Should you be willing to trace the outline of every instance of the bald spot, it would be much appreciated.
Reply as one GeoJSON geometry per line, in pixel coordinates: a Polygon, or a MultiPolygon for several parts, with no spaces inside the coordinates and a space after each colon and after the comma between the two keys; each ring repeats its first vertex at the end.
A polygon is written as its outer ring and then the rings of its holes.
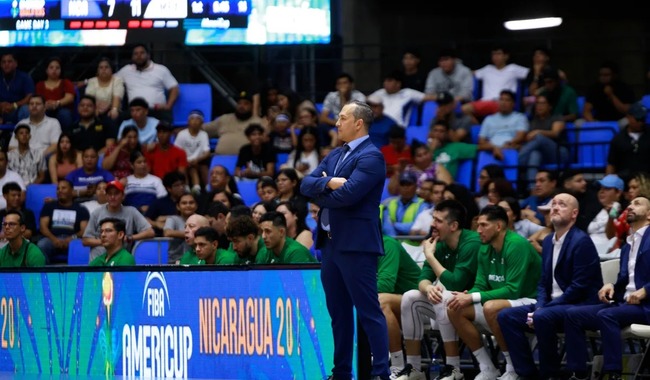
{"type": "Polygon", "coordinates": [[[579,206],[578,200],[572,195],[567,193],[561,193],[557,195],[553,198],[559,201],[561,200],[565,202],[566,204],[575,209],[577,209],[579,206]]]}
{"type": "Polygon", "coordinates": [[[209,226],[209,222],[207,218],[205,216],[198,214],[194,214],[187,218],[186,224],[193,224],[197,226],[197,228],[208,226],[209,226]]]}

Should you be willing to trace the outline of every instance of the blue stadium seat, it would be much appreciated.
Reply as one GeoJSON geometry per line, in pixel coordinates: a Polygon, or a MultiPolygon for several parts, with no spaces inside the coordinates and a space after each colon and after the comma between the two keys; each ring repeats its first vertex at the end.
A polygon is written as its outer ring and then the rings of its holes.
{"type": "Polygon", "coordinates": [[[44,204],[44,199],[49,197],[52,198],[56,198],[56,192],[57,184],[32,184],[27,187],[26,192],[25,207],[31,210],[34,214],[37,225],[39,224],[40,220],[40,214],[44,204]]]}
{"type": "Polygon", "coordinates": [[[277,153],[276,156],[276,171],[278,171],[282,165],[286,163],[288,159],[289,153],[277,153]]]}
{"type": "Polygon", "coordinates": [[[577,97],[578,109],[578,118],[582,118],[583,116],[583,112],[586,99],[586,97],[584,96],[579,96],[577,97]]]}
{"type": "Polygon", "coordinates": [[[576,162],[571,165],[572,168],[581,170],[602,172],[606,167],[611,139],[620,131],[617,121],[599,121],[597,122],[586,122],[574,130],[577,137],[575,137],[577,141],[576,162]]]}
{"type": "Polygon", "coordinates": [[[476,144],[478,144],[479,136],[479,134],[481,126],[480,124],[476,124],[471,127],[471,143],[476,144]]]}
{"type": "MultiPolygon", "coordinates": [[[[650,110],[650,94],[645,94],[647,95],[642,96],[641,101],[642,105],[646,107],[646,108],[650,110]]],[[[646,123],[649,123],[650,125],[650,111],[647,115],[646,119],[646,123]]]]}
{"type": "Polygon", "coordinates": [[[236,166],[237,159],[238,155],[218,155],[216,154],[212,156],[210,167],[209,170],[211,171],[214,166],[218,165],[222,165],[227,168],[230,173],[233,174],[236,166]]]}
{"type": "Polygon", "coordinates": [[[435,118],[438,106],[437,101],[427,101],[423,103],[422,111],[421,120],[420,124],[426,127],[430,127],[431,121],[435,118]]]}
{"type": "Polygon", "coordinates": [[[136,262],[136,265],[159,265],[167,262],[167,258],[169,247],[169,239],[159,238],[149,239],[136,242],[132,252],[136,262]]]}
{"type": "Polygon", "coordinates": [[[237,182],[237,186],[239,190],[239,193],[242,198],[247,206],[251,206],[260,201],[259,196],[257,192],[257,181],[251,180],[242,180],[237,182]]]}
{"type": "Polygon", "coordinates": [[[409,116],[408,120],[408,126],[412,126],[417,125],[419,124],[420,114],[419,104],[414,103],[409,107],[407,112],[409,116]]]}
{"type": "Polygon", "coordinates": [[[474,175],[474,170],[473,172],[474,164],[474,159],[466,159],[460,161],[458,167],[456,175],[455,182],[464,185],[468,189],[472,189],[472,182],[474,175]]]}
{"type": "Polygon", "coordinates": [[[425,125],[411,125],[406,128],[406,143],[411,146],[413,140],[417,140],[422,143],[426,143],[428,138],[429,127],[425,125]]]}
{"type": "Polygon", "coordinates": [[[74,239],[69,243],[68,248],[68,254],[67,261],[68,265],[82,265],[87,266],[89,262],[90,252],[90,248],[83,245],[81,239],[74,239]]]}
{"type": "Polygon", "coordinates": [[[173,126],[177,127],[186,126],[189,112],[194,109],[200,109],[204,114],[204,119],[206,122],[211,120],[212,114],[212,92],[210,84],[206,83],[179,83],[179,96],[174,105],[172,110],[173,116],[173,126]]]}
{"type": "MultiPolygon", "coordinates": [[[[477,176],[481,171],[483,167],[489,164],[497,164],[503,167],[506,179],[507,179],[513,183],[513,188],[516,185],[518,177],[518,151],[515,149],[502,149],[504,160],[498,160],[493,156],[491,152],[485,151],[479,151],[477,157],[476,172],[477,176]]],[[[474,186],[478,187],[478,180],[474,186]]],[[[479,191],[481,189],[475,188],[475,191],[479,191]]]]}

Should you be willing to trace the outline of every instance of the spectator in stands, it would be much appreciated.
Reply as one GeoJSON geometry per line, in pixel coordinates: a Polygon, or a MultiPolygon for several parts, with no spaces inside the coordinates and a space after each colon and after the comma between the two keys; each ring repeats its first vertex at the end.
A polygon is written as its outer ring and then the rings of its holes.
{"type": "Polygon", "coordinates": [[[198,208],[197,200],[192,193],[184,193],[179,199],[176,206],[177,210],[177,214],[167,216],[163,229],[163,236],[171,239],[168,252],[168,263],[174,263],[181,259],[184,252],[190,249],[192,244],[188,241],[187,229],[193,226],[200,226],[189,219],[192,215],[205,219],[205,226],[209,226],[208,220],[203,216],[195,214],[198,208]]]}
{"type": "Polygon", "coordinates": [[[307,107],[299,111],[296,122],[291,125],[290,130],[291,132],[293,145],[296,146],[299,144],[299,138],[306,129],[313,129],[318,137],[319,146],[338,146],[338,140],[337,131],[336,127],[322,125],[318,123],[318,114],[316,110],[307,107]]]}
{"type": "Polygon", "coordinates": [[[435,118],[431,120],[430,129],[437,123],[440,122],[446,123],[449,127],[449,141],[458,142],[472,143],[472,131],[473,121],[468,115],[460,113],[460,115],[456,113],[456,106],[455,99],[450,92],[439,92],[436,101],[438,106],[436,112],[435,118]]]}
{"type": "Polygon", "coordinates": [[[544,87],[539,95],[544,95],[551,105],[552,107],[552,115],[560,115],[565,122],[574,122],[578,118],[579,112],[577,100],[577,93],[572,87],[565,83],[561,83],[560,75],[558,69],[553,67],[548,67],[543,71],[544,83],[544,87]]]}
{"type": "Polygon", "coordinates": [[[95,185],[95,195],[93,199],[81,203],[82,207],[83,206],[87,209],[89,214],[93,213],[97,208],[101,207],[107,203],[108,199],[106,191],[107,182],[101,181],[95,185]]]}
{"type": "Polygon", "coordinates": [[[544,205],[550,202],[555,195],[557,190],[557,172],[549,170],[543,169],[538,171],[535,177],[535,184],[532,190],[531,195],[521,201],[520,203],[522,211],[522,218],[531,220],[536,223],[543,221],[543,216],[539,213],[537,209],[539,205],[544,205]]]}
{"type": "Polygon", "coordinates": [[[412,159],[411,148],[406,142],[406,133],[405,129],[397,125],[393,125],[390,129],[389,136],[389,144],[379,148],[384,158],[386,165],[386,176],[389,178],[402,172],[407,164],[412,164],[412,159]]]}
{"type": "Polygon", "coordinates": [[[82,151],[82,166],[65,175],[65,179],[71,182],[74,186],[75,196],[78,202],[88,198],[93,197],[96,193],[96,187],[100,182],[108,183],[116,178],[107,170],[98,167],[98,154],[94,147],[89,146],[82,151]]]}
{"type": "Polygon", "coordinates": [[[473,100],[474,80],[471,70],[463,64],[453,49],[442,49],[439,54],[438,59],[438,66],[429,72],[426,82],[424,92],[435,96],[436,98],[440,99],[442,92],[451,95],[450,108],[455,109],[458,104],[463,104],[473,100]]]}
{"type": "Polygon", "coordinates": [[[2,222],[4,236],[8,243],[4,247],[0,248],[0,267],[38,267],[45,266],[46,262],[45,257],[36,244],[33,244],[23,236],[26,227],[25,222],[20,211],[8,211],[2,222]]]}
{"type": "MultiPolygon", "coordinates": [[[[62,130],[59,121],[46,115],[45,110],[45,99],[40,95],[33,95],[29,101],[29,117],[21,120],[17,124],[29,124],[31,137],[30,142],[30,146],[41,151],[44,158],[55,152],[58,140],[62,130]]],[[[9,143],[9,150],[18,148],[18,142],[14,134],[9,143]]]]}
{"type": "Polygon", "coordinates": [[[382,97],[375,95],[366,97],[367,103],[371,108],[373,112],[373,120],[370,126],[370,130],[369,132],[370,138],[374,145],[379,149],[389,144],[392,127],[398,123],[391,117],[385,114],[384,113],[384,106],[382,97]]]}
{"type": "Polygon", "coordinates": [[[496,178],[489,181],[487,185],[487,196],[489,205],[496,205],[506,197],[515,197],[516,195],[515,189],[510,181],[504,178],[496,178]]]}
{"type": "MultiPolygon", "coordinates": [[[[215,154],[222,155],[234,155],[238,154],[242,146],[246,145],[248,141],[245,131],[249,125],[254,124],[262,125],[262,120],[259,116],[254,114],[253,110],[252,95],[245,91],[241,91],[236,98],[237,103],[233,113],[226,113],[203,125],[203,129],[207,132],[210,138],[217,138],[218,142],[215,148],[215,154]]],[[[265,135],[267,131],[263,129],[265,135]]]]}
{"type": "Polygon", "coordinates": [[[35,94],[40,95],[44,98],[46,114],[58,120],[63,130],[69,129],[72,125],[76,90],[74,85],[70,80],[63,77],[61,59],[57,57],[53,57],[47,61],[46,72],[46,79],[36,83],[35,90],[35,94]]]}
{"type": "MultiPolygon", "coordinates": [[[[118,127],[122,114],[122,105],[125,92],[124,81],[119,76],[115,75],[111,61],[106,57],[101,57],[98,62],[96,76],[88,79],[84,81],[85,87],[84,94],[96,100],[95,114],[104,126],[109,130],[114,130],[118,127]]],[[[95,146],[99,150],[102,148],[95,146]]]]}
{"type": "Polygon", "coordinates": [[[622,128],[628,124],[626,115],[630,107],[636,100],[633,89],[626,83],[621,80],[619,76],[619,65],[612,61],[607,61],[600,64],[597,82],[590,87],[586,95],[582,115],[585,121],[618,121],[622,128]]]}
{"type": "Polygon", "coordinates": [[[147,102],[144,98],[134,98],[129,103],[129,110],[131,118],[123,121],[118,130],[117,137],[122,136],[124,129],[130,126],[135,126],[138,130],[138,138],[140,143],[144,146],[155,143],[157,140],[157,132],[156,128],[160,121],[160,120],[149,115],[149,106],[147,102]]]}
{"type": "Polygon", "coordinates": [[[425,236],[429,235],[431,224],[433,220],[433,212],[437,204],[443,201],[443,197],[447,186],[444,182],[431,178],[426,178],[417,188],[417,195],[425,201],[430,207],[424,209],[419,213],[417,215],[411,227],[409,235],[418,235],[425,236]]]}
{"type": "Polygon", "coordinates": [[[71,182],[65,179],[58,181],[56,193],[57,197],[56,201],[46,202],[41,211],[39,224],[42,237],[38,241],[38,246],[45,256],[49,264],[56,264],[67,263],[68,250],[70,242],[74,239],[81,238],[87,226],[89,218],[89,214],[86,208],[73,201],[73,186],[71,182]]]}
{"type": "Polygon", "coordinates": [[[403,88],[402,83],[404,75],[402,71],[396,70],[384,75],[383,88],[375,91],[369,96],[376,96],[382,99],[384,109],[384,113],[394,119],[398,125],[404,128],[408,127],[411,114],[411,106],[420,104],[426,101],[435,100],[436,96],[427,94],[410,88],[403,88]]]}
{"type": "Polygon", "coordinates": [[[567,311],[572,305],[588,305],[597,303],[598,298],[597,291],[603,283],[598,254],[595,247],[586,233],[574,225],[578,214],[578,201],[572,196],[564,192],[555,196],[551,203],[551,221],[554,226],[554,234],[545,238],[542,251],[542,272],[538,287],[537,303],[529,304],[502,310],[496,318],[508,347],[516,375],[526,378],[552,378],[561,377],[561,358],[558,352],[558,334],[564,331],[563,327],[567,311]],[[537,346],[539,357],[539,372],[535,363],[527,334],[532,330],[537,338],[537,346]]]}
{"type": "Polygon", "coordinates": [[[186,152],[182,149],[176,146],[171,143],[171,135],[174,127],[169,123],[161,120],[156,127],[157,133],[157,142],[149,145],[146,149],[143,150],[150,172],[155,176],[159,178],[163,177],[168,173],[174,171],[178,171],[187,176],[187,159],[186,152]]]}
{"type": "Polygon", "coordinates": [[[100,155],[104,153],[107,147],[115,144],[116,128],[118,126],[112,123],[108,123],[103,119],[99,119],[96,114],[95,98],[87,94],[81,96],[77,107],[77,111],[79,115],[79,119],[71,128],[69,132],[72,144],[77,150],[82,151],[88,146],[92,146],[100,155]]]}
{"type": "Polygon", "coordinates": [[[399,179],[402,173],[407,172],[413,172],[417,177],[417,184],[419,187],[425,178],[434,178],[448,184],[453,182],[453,179],[448,171],[444,167],[433,160],[432,150],[424,143],[414,140],[411,146],[411,156],[412,164],[407,164],[391,177],[388,184],[388,192],[391,194],[397,194],[399,186],[399,179]]]}
{"type": "Polygon", "coordinates": [[[538,168],[548,164],[556,164],[559,166],[564,166],[569,164],[569,152],[566,145],[566,140],[564,131],[565,127],[565,123],[560,115],[552,115],[552,107],[547,97],[543,94],[537,96],[535,100],[534,116],[529,122],[530,127],[525,136],[523,144],[519,149],[518,162],[521,174],[525,173],[525,184],[524,188],[532,187],[538,168]]]}
{"type": "Polygon", "coordinates": [[[286,113],[295,119],[291,120],[293,122],[297,121],[297,116],[302,109],[309,108],[316,109],[315,104],[310,100],[302,97],[296,92],[289,88],[282,88],[278,93],[277,100],[277,104],[280,108],[280,112],[286,113]]]}
{"type": "Polygon", "coordinates": [[[205,211],[211,200],[212,191],[223,191],[229,194],[238,195],[239,191],[237,184],[234,178],[226,167],[220,164],[217,164],[210,169],[210,181],[207,188],[207,192],[202,193],[199,199],[199,210],[205,211]]]}
{"type": "Polygon", "coordinates": [[[10,150],[7,154],[8,156],[8,169],[14,171],[20,175],[23,180],[23,183],[27,186],[31,184],[39,184],[45,182],[45,171],[47,170],[46,163],[43,157],[41,150],[30,147],[31,134],[29,125],[21,123],[15,126],[13,133],[18,143],[17,149],[10,150]]]}
{"type": "Polygon", "coordinates": [[[153,238],[155,234],[151,226],[140,212],[135,207],[123,205],[124,195],[124,185],[119,180],[115,180],[108,183],[106,189],[108,200],[107,204],[97,209],[91,213],[86,230],[83,235],[83,245],[91,247],[90,260],[92,260],[105,252],[103,245],[104,238],[100,239],[100,232],[103,227],[100,221],[107,217],[122,219],[126,224],[126,235],[121,238],[128,246],[132,246],[136,241],[153,238]]]}
{"type": "Polygon", "coordinates": [[[259,230],[259,225],[249,216],[239,216],[229,221],[226,231],[228,238],[232,243],[232,249],[237,255],[236,261],[232,264],[252,264],[256,262],[257,256],[264,257],[267,249],[259,230]]]}
{"type": "Polygon", "coordinates": [[[488,190],[487,186],[490,181],[496,178],[505,178],[505,174],[502,166],[498,164],[489,164],[481,168],[477,180],[477,187],[479,191],[476,201],[479,209],[480,210],[488,204],[488,200],[487,195],[488,190]]]}
{"type": "Polygon", "coordinates": [[[102,163],[102,168],[111,172],[116,179],[120,180],[124,179],[133,173],[133,169],[130,162],[131,153],[137,151],[141,151],[141,146],[138,139],[138,128],[134,125],[129,125],[122,130],[118,143],[107,148],[102,163]]]}
{"type": "Polygon", "coordinates": [[[465,292],[456,292],[447,303],[449,319],[452,323],[459,337],[471,351],[479,364],[480,372],[476,378],[494,380],[500,375],[482,341],[479,329],[488,331],[493,335],[506,361],[506,365],[503,379],[517,378],[507,346],[496,318],[499,312],[507,308],[536,303],[537,287],[541,271],[541,261],[540,256],[526,239],[507,228],[508,220],[506,212],[500,206],[490,205],[480,211],[477,231],[483,244],[478,260],[478,269],[473,287],[465,292]]]}
{"type": "Polygon", "coordinates": [[[123,242],[127,237],[126,233],[127,227],[127,223],[122,219],[114,217],[108,217],[103,219],[99,223],[99,232],[101,245],[104,249],[104,253],[95,258],[90,261],[89,266],[130,266],[135,265],[135,260],[132,254],[123,247],[123,242]]]}
{"type": "MultiPolygon", "coordinates": [[[[610,213],[606,228],[606,234],[608,239],[612,239],[614,236],[617,239],[613,247],[615,249],[622,247],[628,235],[629,229],[629,225],[627,222],[627,216],[628,208],[623,208],[617,217],[614,213],[610,213]]],[[[625,198],[628,202],[640,196],[645,197],[650,199],[650,176],[648,173],[640,172],[634,175],[628,182],[627,190],[625,193],[625,198]]]]}
{"type": "MultiPolygon", "coordinates": [[[[423,242],[423,249],[425,260],[419,279],[418,289],[404,293],[401,304],[401,322],[407,363],[399,374],[407,379],[416,378],[424,379],[421,369],[421,343],[426,327],[430,319],[435,319],[443,341],[446,363],[440,374],[440,379],[462,379],[463,375],[460,371],[460,354],[456,335],[447,316],[447,302],[451,297],[453,292],[463,292],[473,287],[477,269],[478,252],[482,244],[476,232],[463,228],[467,218],[465,208],[458,200],[441,201],[433,213],[433,220],[431,224],[432,236],[423,242]]],[[[399,359],[395,353],[391,351],[391,367],[398,367],[399,359]]]]}
{"type": "Polygon", "coordinates": [[[286,163],[282,165],[282,168],[292,168],[296,170],[304,176],[310,174],[315,169],[316,169],[320,161],[320,147],[317,129],[312,127],[304,127],[297,138],[298,143],[288,156],[286,163]]]}
{"type": "Polygon", "coordinates": [[[471,229],[473,223],[477,217],[479,212],[479,208],[474,200],[474,195],[466,186],[457,183],[453,183],[445,186],[445,190],[443,194],[443,200],[455,200],[462,203],[466,207],[467,215],[465,223],[461,225],[462,228],[471,229]]]}
{"type": "Polygon", "coordinates": [[[276,155],[272,148],[268,143],[264,142],[264,130],[262,126],[258,124],[251,124],[246,128],[245,133],[250,142],[240,148],[238,156],[234,176],[246,179],[256,179],[263,176],[268,176],[273,177],[275,171],[276,155]]]}
{"type": "MultiPolygon", "coordinates": [[[[11,182],[15,182],[21,188],[22,192],[21,196],[21,200],[25,200],[25,192],[26,188],[23,182],[22,178],[18,173],[7,168],[8,166],[7,154],[4,150],[0,150],[0,188],[6,184],[11,182]]],[[[3,196],[0,200],[0,210],[7,207],[7,202],[3,196]]]]}
{"type": "Polygon", "coordinates": [[[229,212],[230,208],[223,203],[224,202],[216,201],[211,203],[210,207],[204,215],[208,220],[211,227],[217,232],[218,236],[219,246],[224,248],[230,245],[229,237],[226,232],[226,219],[229,212]]]}
{"type": "Polygon", "coordinates": [[[185,152],[187,160],[187,175],[190,181],[192,192],[198,196],[208,183],[208,169],[210,165],[211,156],[209,140],[208,134],[202,128],[204,120],[204,113],[200,110],[196,109],[191,111],[188,116],[188,127],[180,131],[176,136],[173,144],[185,152]]]}
{"type": "Polygon", "coordinates": [[[122,79],[126,87],[129,103],[137,98],[147,99],[151,104],[151,112],[152,116],[170,123],[173,121],[172,109],[180,93],[178,83],[167,67],[163,65],[155,63],[151,60],[149,49],[143,44],[138,44],[133,47],[132,58],[133,63],[123,67],[115,74],[122,79]]]}
{"type": "Polygon", "coordinates": [[[146,220],[152,225],[157,236],[162,236],[165,223],[168,216],[177,214],[178,212],[177,205],[181,197],[185,192],[185,185],[186,177],[182,174],[178,172],[171,172],[162,177],[162,182],[168,195],[161,198],[158,198],[152,202],[145,213],[146,220]]]}
{"type": "Polygon", "coordinates": [[[497,111],[485,117],[481,125],[479,136],[478,149],[491,152],[496,159],[503,160],[503,154],[502,149],[519,149],[524,141],[527,132],[529,128],[529,123],[527,117],[522,113],[515,110],[515,93],[509,90],[504,90],[500,92],[497,111]]]}
{"type": "Polygon", "coordinates": [[[382,232],[386,235],[393,237],[399,235],[409,235],[416,217],[419,214],[430,205],[423,199],[416,195],[418,178],[415,172],[409,171],[404,171],[399,178],[399,195],[384,201],[384,207],[382,219],[382,232]]]}
{"type": "Polygon", "coordinates": [[[3,52],[0,56],[0,67],[6,85],[0,89],[0,123],[9,124],[14,124],[23,119],[29,116],[28,104],[31,96],[35,91],[34,81],[28,73],[17,69],[18,63],[14,53],[8,52],[3,52]]]}
{"type": "Polygon", "coordinates": [[[401,313],[401,303],[405,292],[418,289],[418,279],[422,270],[399,241],[391,237],[382,235],[384,254],[379,257],[377,271],[377,289],[381,308],[387,323],[389,344],[389,350],[391,358],[391,373],[397,376],[398,370],[404,367],[402,344],[401,313]]]}
{"type": "Polygon", "coordinates": [[[647,297],[645,287],[649,280],[648,275],[650,271],[649,253],[650,233],[648,227],[650,223],[650,201],[644,197],[638,197],[631,202],[628,212],[628,220],[631,230],[627,242],[621,251],[620,269],[615,283],[607,283],[598,292],[599,305],[579,306],[568,309],[565,322],[566,369],[573,372],[573,377],[577,379],[589,379],[587,368],[588,360],[586,330],[599,330],[602,341],[603,367],[604,376],[612,380],[620,380],[623,367],[623,355],[621,330],[633,323],[646,324],[650,323],[646,313],[647,297]]]}
{"type": "MultiPolygon", "coordinates": [[[[551,58],[549,50],[542,46],[538,46],[534,48],[532,56],[532,65],[524,81],[524,87],[527,91],[527,94],[533,102],[535,98],[543,89],[544,83],[543,71],[548,67],[552,65],[550,65],[551,58]]],[[[561,70],[559,70],[560,78],[562,82],[567,82],[566,74],[561,70]]]]}
{"type": "Polygon", "coordinates": [[[476,157],[478,146],[475,144],[471,144],[463,142],[452,141],[451,137],[453,133],[449,128],[448,123],[439,119],[432,122],[430,129],[427,145],[430,150],[433,150],[433,158],[434,162],[447,171],[452,179],[456,177],[460,162],[464,160],[472,160],[476,157]]]}
{"type": "Polygon", "coordinates": [[[574,196],[578,200],[579,206],[579,211],[576,224],[580,229],[586,232],[589,224],[594,217],[600,212],[601,206],[598,200],[597,194],[597,190],[586,181],[583,172],[576,170],[570,169],[563,172],[558,182],[561,186],[559,191],[568,193],[574,196]]]}
{"type": "Polygon", "coordinates": [[[271,211],[262,215],[259,224],[262,238],[267,249],[263,253],[256,256],[255,264],[294,264],[313,263],[317,262],[316,258],[311,254],[308,248],[293,239],[287,235],[288,230],[287,221],[282,213],[275,211],[271,211]]]}
{"type": "Polygon", "coordinates": [[[300,186],[301,178],[295,169],[291,168],[284,168],[279,171],[275,178],[276,184],[277,184],[278,194],[276,201],[278,203],[285,201],[291,201],[299,209],[304,210],[304,214],[307,215],[307,208],[308,198],[303,195],[300,191],[300,186]]]}
{"type": "Polygon", "coordinates": [[[287,226],[287,236],[295,240],[300,243],[308,249],[310,249],[314,243],[312,231],[306,225],[307,208],[299,208],[293,201],[280,201],[276,207],[276,211],[284,215],[287,226]]]}
{"type": "Polygon", "coordinates": [[[268,135],[268,140],[271,146],[276,153],[290,153],[294,148],[292,137],[293,137],[290,131],[290,126],[294,124],[291,120],[291,115],[284,112],[281,112],[272,119],[270,125],[270,131],[268,135]]]}
{"type": "Polygon", "coordinates": [[[419,49],[411,46],[406,48],[403,53],[401,63],[402,61],[402,70],[404,74],[402,85],[403,88],[410,88],[421,92],[425,92],[425,85],[427,78],[427,73],[420,68],[421,60],[421,53],[419,49]]]}
{"type": "Polygon", "coordinates": [[[536,232],[544,228],[545,227],[537,223],[534,223],[528,219],[521,219],[521,208],[518,200],[512,196],[505,196],[496,204],[505,210],[508,216],[508,228],[509,228],[525,238],[529,238],[536,232]]]}
{"type": "Polygon", "coordinates": [[[258,222],[259,224],[262,214],[263,216],[266,212],[275,211],[276,203],[274,202],[259,201],[251,207],[251,215],[257,224],[258,222]]]}
{"type": "Polygon", "coordinates": [[[63,132],[59,137],[56,147],[56,151],[48,157],[48,170],[51,183],[58,183],[61,179],[65,179],[68,174],[83,166],[82,153],[73,146],[70,136],[67,132],[63,132]]]}
{"type": "Polygon", "coordinates": [[[350,74],[346,73],[342,73],[337,76],[335,85],[336,91],[329,92],[325,97],[323,101],[323,106],[319,116],[319,123],[335,127],[340,112],[344,105],[353,100],[357,100],[362,102],[366,102],[366,97],[362,92],[355,89],[354,80],[350,74]]]}
{"type": "MultiPolygon", "coordinates": [[[[26,228],[23,233],[23,237],[30,240],[37,234],[37,227],[34,212],[24,207],[24,201],[22,197],[22,190],[18,184],[14,182],[8,182],[2,186],[2,193],[6,203],[6,208],[0,209],[0,221],[4,220],[5,217],[9,211],[17,211],[21,213],[26,228]]],[[[4,229],[0,229],[0,240],[6,240],[4,229]]]]}
{"type": "Polygon", "coordinates": [[[617,174],[622,178],[629,179],[632,173],[647,170],[650,159],[650,132],[646,123],[647,109],[639,101],[630,106],[627,112],[628,125],[615,136],[610,143],[606,169],[605,170],[607,174],[617,174]]]}
{"type": "Polygon", "coordinates": [[[590,222],[587,231],[592,239],[600,255],[606,255],[616,243],[616,237],[608,238],[606,232],[606,227],[609,217],[616,218],[621,210],[628,206],[624,204],[620,205],[623,200],[621,197],[624,189],[624,181],[618,176],[614,174],[610,174],[597,181],[600,186],[598,193],[598,200],[601,207],[600,211],[590,222]]]}
{"type": "Polygon", "coordinates": [[[126,180],[124,204],[130,206],[137,208],[144,215],[149,207],[155,200],[166,196],[167,192],[160,177],[150,174],[147,160],[141,151],[135,151],[131,153],[130,160],[134,173],[127,177],[126,180]]]}
{"type": "Polygon", "coordinates": [[[237,194],[228,193],[224,188],[219,190],[214,190],[210,192],[206,195],[206,200],[208,205],[213,202],[217,201],[222,202],[229,208],[231,208],[237,205],[244,205],[245,203],[241,197],[237,194]]]}
{"type": "Polygon", "coordinates": [[[278,193],[278,189],[277,184],[273,178],[269,177],[261,177],[257,182],[258,194],[261,200],[269,202],[277,202],[278,193]]]}

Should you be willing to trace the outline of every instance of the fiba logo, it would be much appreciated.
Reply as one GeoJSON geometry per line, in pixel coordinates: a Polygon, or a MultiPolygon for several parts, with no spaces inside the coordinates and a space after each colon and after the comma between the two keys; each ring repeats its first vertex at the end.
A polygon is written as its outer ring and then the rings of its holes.
{"type": "Polygon", "coordinates": [[[151,317],[165,317],[165,304],[167,304],[167,309],[171,309],[169,297],[169,293],[164,274],[160,272],[149,272],[147,275],[144,286],[142,298],[142,307],[144,307],[146,299],[147,309],[147,315],[151,317]]]}

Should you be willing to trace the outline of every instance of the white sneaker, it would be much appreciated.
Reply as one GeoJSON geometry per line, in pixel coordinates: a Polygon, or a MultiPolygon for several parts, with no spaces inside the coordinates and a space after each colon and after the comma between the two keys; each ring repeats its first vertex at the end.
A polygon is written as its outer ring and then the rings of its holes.
{"type": "Polygon", "coordinates": [[[512,371],[507,371],[509,372],[506,372],[501,376],[496,379],[500,380],[518,380],[519,378],[519,377],[516,372],[512,371]]]}
{"type": "Polygon", "coordinates": [[[451,365],[445,365],[442,370],[440,374],[435,380],[463,380],[464,378],[464,374],[457,368],[451,365]]]}
{"type": "Polygon", "coordinates": [[[495,380],[499,378],[499,371],[495,369],[494,370],[486,371],[482,371],[473,379],[476,380],[495,380]]]}
{"type": "MultiPolygon", "coordinates": [[[[400,371],[395,379],[396,380],[426,380],[426,375],[421,371],[413,368],[411,364],[406,364],[405,368],[400,371]]],[[[392,375],[391,378],[392,380],[392,375]]]]}
{"type": "Polygon", "coordinates": [[[390,378],[391,380],[395,380],[397,379],[399,375],[398,375],[402,368],[395,366],[391,366],[390,369],[390,378]]]}

